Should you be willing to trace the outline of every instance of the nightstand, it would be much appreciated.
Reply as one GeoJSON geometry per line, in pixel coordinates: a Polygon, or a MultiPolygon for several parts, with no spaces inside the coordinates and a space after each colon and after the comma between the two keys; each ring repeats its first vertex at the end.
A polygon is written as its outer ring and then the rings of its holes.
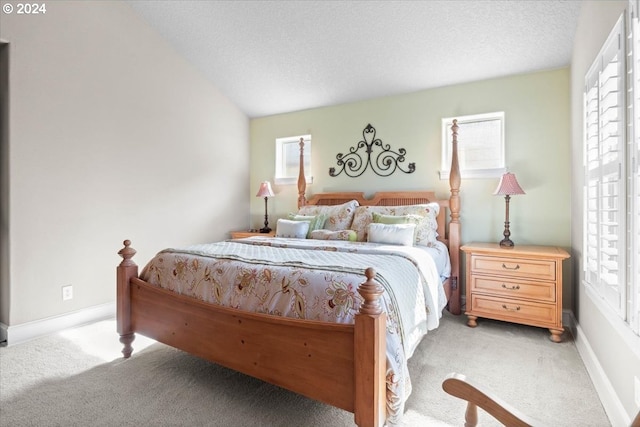
{"type": "Polygon", "coordinates": [[[256,232],[244,230],[245,231],[232,231],[231,233],[231,237],[232,239],[236,239],[254,236],[273,237],[275,236],[275,231],[272,231],[268,233],[261,233],[257,231],[256,232]]]}
{"type": "Polygon", "coordinates": [[[470,243],[461,247],[466,259],[466,309],[465,313],[468,317],[468,326],[477,327],[477,318],[481,317],[547,328],[551,331],[550,339],[555,342],[560,342],[563,331],[562,320],[562,262],[571,255],[559,247],[518,245],[511,248],[502,248],[496,243],[470,243]]]}

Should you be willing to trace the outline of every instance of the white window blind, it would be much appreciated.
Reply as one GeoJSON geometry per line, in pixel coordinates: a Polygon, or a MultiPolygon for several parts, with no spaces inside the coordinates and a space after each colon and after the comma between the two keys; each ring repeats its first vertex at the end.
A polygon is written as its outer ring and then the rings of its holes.
{"type": "Polygon", "coordinates": [[[624,315],[626,308],[626,286],[625,273],[626,245],[625,220],[625,158],[624,154],[625,82],[624,22],[622,16],[609,36],[596,60],[586,76],[585,89],[585,266],[585,281],[620,315],[624,315]]]}
{"type": "Polygon", "coordinates": [[[638,163],[640,159],[640,20],[638,15],[640,7],[640,0],[630,0],[628,17],[627,58],[628,115],[627,120],[627,150],[629,154],[627,163],[628,175],[628,204],[627,215],[629,227],[628,233],[628,282],[629,296],[628,300],[629,322],[633,331],[640,335],[640,173],[638,163]]]}

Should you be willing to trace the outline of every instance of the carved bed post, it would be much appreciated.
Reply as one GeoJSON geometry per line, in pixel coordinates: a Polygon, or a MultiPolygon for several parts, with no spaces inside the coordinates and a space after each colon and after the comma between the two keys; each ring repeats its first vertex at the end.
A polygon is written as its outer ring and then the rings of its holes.
{"type": "Polygon", "coordinates": [[[452,128],[452,155],[449,182],[451,195],[449,203],[450,211],[449,238],[451,262],[451,288],[452,294],[449,303],[449,309],[452,314],[460,314],[461,310],[460,303],[460,261],[459,263],[460,252],[459,248],[460,242],[460,204],[459,191],[461,181],[458,158],[458,147],[457,134],[458,128],[457,122],[454,118],[452,128]]]}
{"type": "Polygon", "coordinates": [[[124,246],[118,253],[123,259],[117,268],[117,331],[120,335],[120,341],[124,346],[122,352],[125,358],[129,358],[133,349],[131,345],[135,337],[131,327],[130,282],[131,278],[138,276],[138,267],[131,258],[135,255],[136,250],[130,247],[131,243],[129,239],[123,242],[124,246]]]}
{"type": "Polygon", "coordinates": [[[306,181],[304,169],[304,138],[302,136],[299,143],[300,150],[299,163],[299,174],[297,183],[298,191],[298,209],[306,204],[306,199],[305,195],[306,189],[306,181]]]}
{"type": "Polygon", "coordinates": [[[386,417],[386,315],[382,310],[379,299],[384,291],[382,287],[374,281],[375,273],[374,268],[367,268],[365,272],[367,281],[359,286],[358,291],[364,299],[359,311],[355,318],[354,339],[354,365],[355,392],[354,411],[356,424],[361,427],[380,427],[384,425],[386,417]]]}

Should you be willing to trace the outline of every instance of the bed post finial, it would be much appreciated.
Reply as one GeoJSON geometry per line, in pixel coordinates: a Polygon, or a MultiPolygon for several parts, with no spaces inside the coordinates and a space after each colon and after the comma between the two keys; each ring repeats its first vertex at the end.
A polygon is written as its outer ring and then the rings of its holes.
{"type": "Polygon", "coordinates": [[[297,185],[298,189],[298,209],[306,204],[306,199],[305,195],[306,189],[306,181],[304,169],[304,139],[305,138],[301,137],[299,143],[300,150],[299,163],[299,173],[297,185]]]}
{"type": "Polygon", "coordinates": [[[123,241],[124,248],[117,252],[124,260],[119,264],[122,266],[127,266],[136,265],[131,258],[138,252],[130,247],[131,241],[127,239],[123,241]]]}
{"type": "Polygon", "coordinates": [[[367,277],[367,281],[359,286],[358,291],[363,298],[364,301],[360,308],[360,314],[378,315],[382,313],[382,310],[379,299],[385,290],[374,280],[376,273],[374,269],[370,267],[365,270],[365,276],[367,277]]]}
{"type": "Polygon", "coordinates": [[[136,254],[136,250],[130,247],[132,241],[128,240],[123,240],[124,247],[117,253],[124,259],[117,268],[117,331],[120,336],[120,341],[124,346],[122,352],[125,358],[129,358],[133,350],[131,345],[135,337],[131,325],[131,306],[130,283],[131,279],[138,276],[138,267],[131,258],[136,254]]]}
{"type": "Polygon", "coordinates": [[[452,269],[451,274],[451,287],[452,293],[449,303],[449,309],[452,314],[460,314],[461,310],[459,279],[459,270],[460,272],[459,259],[460,225],[460,204],[459,191],[461,182],[461,178],[458,157],[458,128],[457,121],[455,118],[451,127],[452,135],[452,155],[449,181],[451,194],[449,202],[450,212],[449,237],[450,246],[451,264],[452,269]]]}

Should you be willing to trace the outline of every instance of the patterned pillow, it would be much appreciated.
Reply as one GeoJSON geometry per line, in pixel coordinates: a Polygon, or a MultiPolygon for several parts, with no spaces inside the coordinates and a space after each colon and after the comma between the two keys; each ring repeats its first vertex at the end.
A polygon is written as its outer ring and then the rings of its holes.
{"type": "Polygon", "coordinates": [[[319,230],[315,230],[310,233],[312,239],[325,240],[335,240],[352,241],[356,241],[357,236],[355,231],[351,230],[344,230],[334,231],[323,229],[319,230]]]}
{"type": "Polygon", "coordinates": [[[327,218],[327,215],[323,213],[316,215],[309,215],[311,216],[303,215],[298,215],[291,212],[288,216],[288,220],[299,221],[309,221],[309,229],[307,234],[307,238],[311,238],[311,231],[323,229],[325,222],[327,218]]]}
{"type": "Polygon", "coordinates": [[[440,207],[438,203],[430,203],[426,204],[397,206],[358,206],[355,210],[353,222],[351,228],[357,232],[357,241],[367,241],[368,226],[373,222],[373,213],[394,216],[417,215],[423,218],[416,226],[416,240],[414,244],[424,246],[434,246],[437,239],[437,218],[440,207]]]}
{"type": "Polygon", "coordinates": [[[296,221],[284,219],[280,218],[277,222],[276,232],[275,237],[281,237],[306,239],[309,227],[309,221],[296,221]]]}
{"type": "Polygon", "coordinates": [[[304,206],[299,209],[298,215],[307,215],[305,216],[316,215],[322,213],[328,215],[324,225],[324,229],[335,231],[350,229],[354,216],[354,212],[358,204],[357,200],[352,200],[343,204],[330,206],[322,205],[316,205],[304,206]]]}
{"type": "Polygon", "coordinates": [[[415,224],[392,224],[370,223],[368,227],[368,241],[370,242],[396,245],[413,246],[414,234],[416,226],[415,224]]]}

